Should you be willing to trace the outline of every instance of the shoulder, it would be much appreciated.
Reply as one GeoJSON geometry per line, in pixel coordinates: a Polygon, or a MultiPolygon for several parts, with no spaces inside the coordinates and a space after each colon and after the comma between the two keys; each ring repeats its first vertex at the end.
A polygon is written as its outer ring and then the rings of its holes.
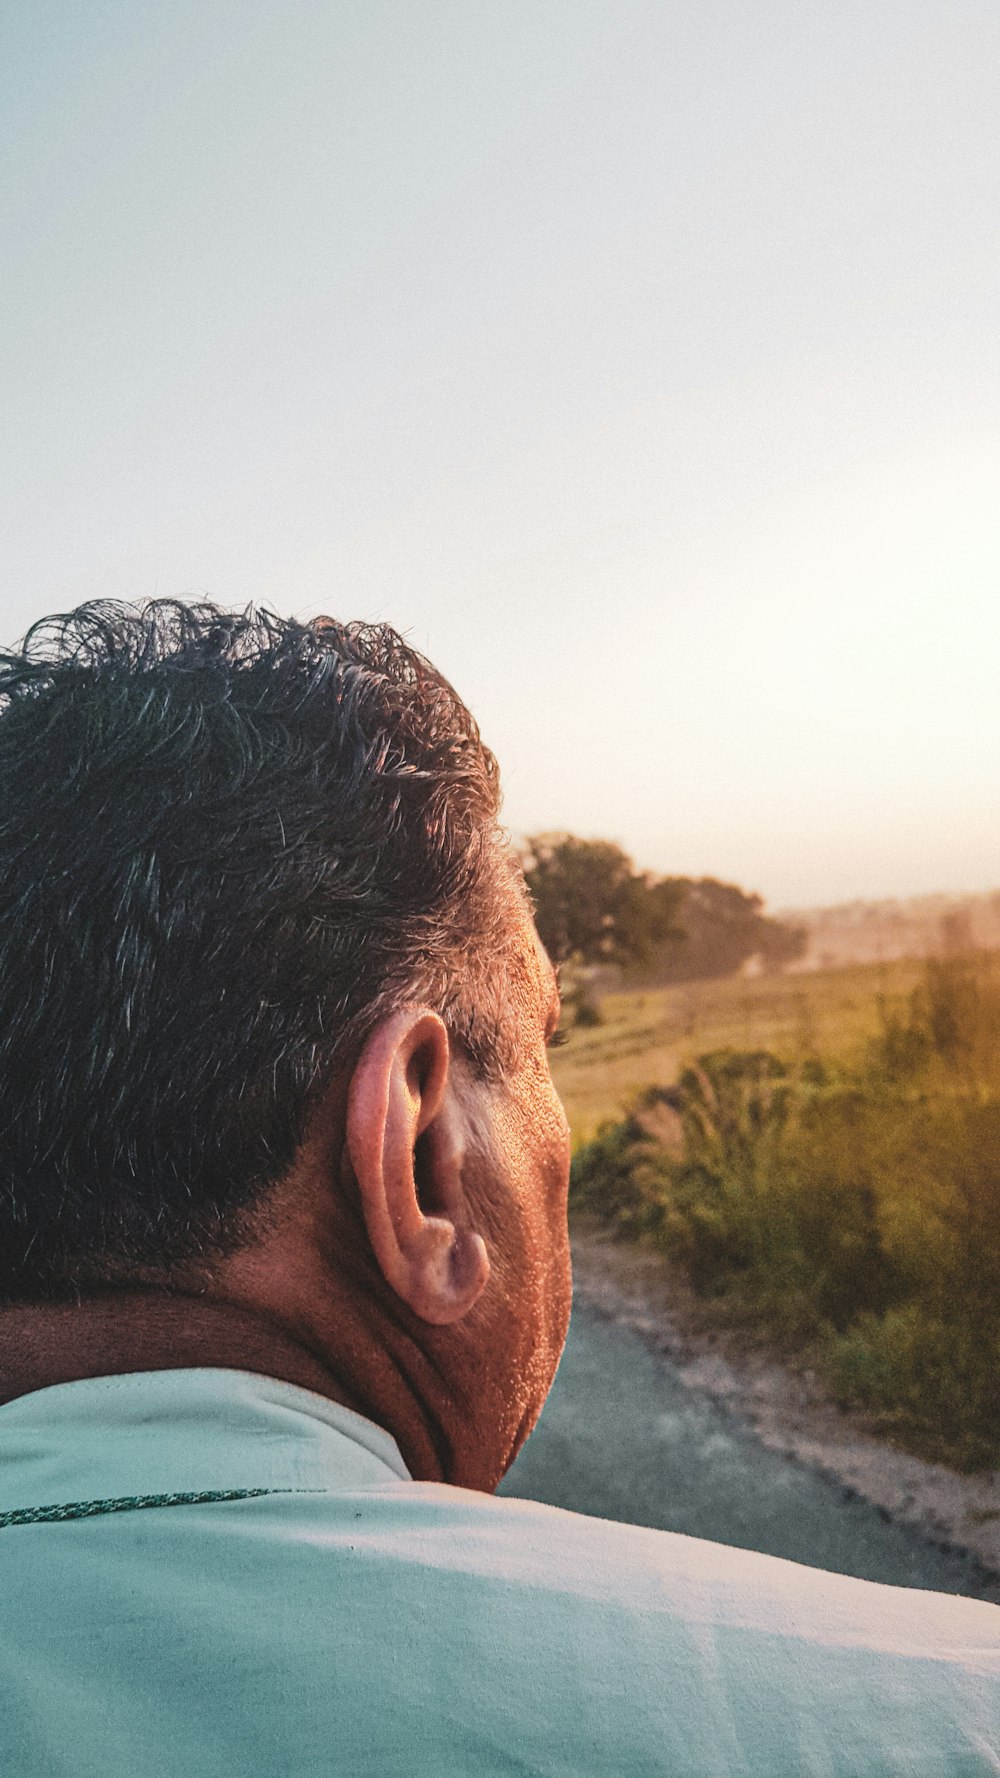
{"type": "MultiPolygon", "coordinates": [[[[345,1770],[386,1773],[411,1770],[415,1745],[435,1772],[692,1774],[822,1771],[848,1778],[863,1772],[963,1774],[992,1771],[1000,1685],[1000,1610],[983,1602],[878,1586],[717,1544],[441,1485],[386,1480],[341,1491],[310,1490],[26,1528],[19,1605],[5,1576],[5,1613],[18,1631],[7,1652],[31,1685],[66,1638],[94,1662],[96,1697],[106,1690],[106,1661],[135,1673],[177,1713],[195,1674],[212,1699],[213,1731],[228,1749],[225,1769],[189,1758],[178,1770],[237,1769],[230,1752],[249,1731],[316,1748],[336,1745],[345,1770]],[[38,1586],[43,1547],[46,1585],[38,1586]]],[[[254,1769],[313,1770],[307,1756],[266,1760],[259,1748],[246,1754],[254,1769]]]]}
{"type": "MultiPolygon", "coordinates": [[[[1000,1608],[982,1601],[867,1582],[766,1555],[669,1532],[595,1518],[538,1503],[430,1483],[405,1483],[353,1496],[352,1547],[419,1570],[426,1580],[435,1569],[455,1587],[464,1577],[474,1588],[495,1585],[512,1594],[559,1597],[582,1614],[606,1611],[663,1622],[861,1651],[864,1647],[904,1659],[956,1659],[1000,1674],[1000,1608]]],[[[307,1514],[323,1520],[333,1503],[318,1496],[307,1514]]]]}
{"type": "MultiPolygon", "coordinates": [[[[430,1672],[461,1674],[472,1716],[481,1728],[516,1706],[525,1723],[559,1725],[560,1746],[574,1749],[565,1770],[778,1772],[821,1769],[852,1778],[864,1771],[979,1773],[1000,1713],[1000,1609],[982,1601],[878,1585],[697,1539],[438,1485],[410,1483],[356,1495],[351,1505],[352,1598],[360,1602],[367,1589],[389,1614],[412,1674],[416,1630],[426,1685],[438,1687],[430,1672]]],[[[318,1499],[307,1513],[330,1531],[329,1512],[318,1499]]]]}

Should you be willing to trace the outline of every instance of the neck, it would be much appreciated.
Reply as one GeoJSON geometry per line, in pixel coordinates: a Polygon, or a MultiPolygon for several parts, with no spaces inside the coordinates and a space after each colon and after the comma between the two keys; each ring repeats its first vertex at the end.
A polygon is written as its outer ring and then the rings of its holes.
{"type": "Polygon", "coordinates": [[[74,1303],[11,1305],[0,1310],[0,1403],[60,1383],[129,1372],[214,1366],[254,1371],[308,1388],[360,1413],[365,1411],[327,1364],[315,1353],[264,1314],[229,1303],[144,1287],[99,1293],[74,1303]]]}
{"type": "Polygon", "coordinates": [[[303,1189],[293,1180],[274,1208],[273,1228],[265,1239],[240,1250],[206,1274],[177,1280],[169,1286],[141,1285],[89,1292],[79,1302],[0,1306],[0,1402],[63,1382],[147,1370],[218,1367],[248,1370],[305,1387],[361,1414],[392,1435],[412,1478],[492,1492],[528,1431],[521,1400],[509,1400],[508,1370],[531,1374],[532,1355],[525,1334],[500,1297],[488,1326],[478,1325],[483,1309],[478,1304],[458,1329],[430,1327],[402,1308],[371,1256],[360,1215],[349,1194],[303,1189]]]}
{"type": "Polygon", "coordinates": [[[252,1371],[306,1388],[361,1414],[393,1435],[410,1474],[417,1480],[450,1481],[491,1490],[503,1469],[486,1478],[460,1464],[443,1430],[450,1416],[447,1384],[417,1351],[388,1351],[364,1317],[353,1313],[345,1300],[327,1339],[314,1341],[308,1327],[291,1326],[268,1306],[162,1288],[141,1286],[97,1292],[72,1303],[12,1305],[0,1308],[0,1403],[54,1385],[90,1378],[151,1370],[220,1367],[252,1371]]]}

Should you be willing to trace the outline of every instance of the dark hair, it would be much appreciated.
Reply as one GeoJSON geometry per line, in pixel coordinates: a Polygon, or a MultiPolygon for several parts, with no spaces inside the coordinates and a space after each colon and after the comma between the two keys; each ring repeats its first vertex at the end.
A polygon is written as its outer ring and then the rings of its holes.
{"type": "Polygon", "coordinates": [[[511,857],[498,824],[498,770],[469,712],[437,670],[388,627],[284,619],[269,611],[155,600],[136,607],[98,600],[34,625],[16,652],[0,654],[0,1299],[59,1298],[151,1268],[156,1274],[244,1244],[268,1189],[288,1171],[315,1103],[345,1058],[383,1014],[410,997],[436,1007],[479,1071],[493,1077],[510,1061],[501,967],[517,928],[511,857]]]}

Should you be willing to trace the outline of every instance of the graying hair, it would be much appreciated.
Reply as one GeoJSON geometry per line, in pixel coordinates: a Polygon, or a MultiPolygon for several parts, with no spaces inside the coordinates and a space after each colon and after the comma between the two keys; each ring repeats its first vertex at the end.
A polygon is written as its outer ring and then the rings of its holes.
{"type": "Polygon", "coordinates": [[[72,1296],[84,1282],[170,1268],[244,1243],[250,1214],[290,1166],[318,1097],[377,1020],[407,998],[435,1007],[482,1074],[499,1077],[516,1047],[503,993],[504,961],[513,955],[520,902],[511,855],[498,824],[499,772],[468,710],[438,671],[388,627],[281,619],[270,611],[156,600],[137,607],[99,600],[35,625],[18,648],[0,657],[0,1299],[72,1296]]]}

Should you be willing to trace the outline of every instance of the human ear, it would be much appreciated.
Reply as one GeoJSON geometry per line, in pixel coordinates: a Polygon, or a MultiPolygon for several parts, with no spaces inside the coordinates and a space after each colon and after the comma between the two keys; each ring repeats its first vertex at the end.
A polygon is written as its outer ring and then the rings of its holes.
{"type": "Polygon", "coordinates": [[[355,1065],[349,1086],[346,1125],[346,1149],[358,1186],[368,1238],[382,1274],[395,1293],[425,1322],[443,1326],[461,1319],[478,1299],[489,1277],[490,1263],[483,1238],[469,1226],[469,1209],[463,1182],[463,1150],[459,1117],[450,1077],[450,1048],[447,1030],[437,1013],[413,1006],[390,1015],[370,1034],[355,1065]]]}

